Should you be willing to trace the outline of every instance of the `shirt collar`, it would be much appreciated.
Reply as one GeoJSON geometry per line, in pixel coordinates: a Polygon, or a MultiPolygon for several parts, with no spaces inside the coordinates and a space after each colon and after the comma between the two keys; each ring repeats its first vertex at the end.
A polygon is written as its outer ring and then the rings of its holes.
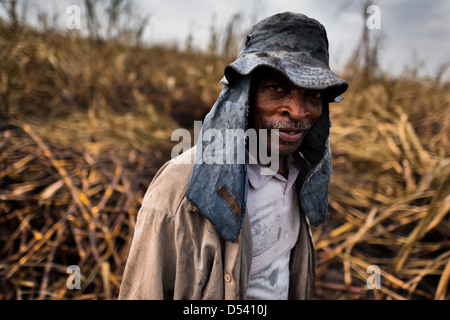
{"type": "Polygon", "coordinates": [[[300,169],[292,155],[288,155],[287,159],[288,171],[288,180],[280,174],[276,172],[266,175],[261,175],[261,169],[265,167],[258,162],[255,164],[247,162],[247,174],[249,181],[251,185],[254,189],[258,189],[265,185],[270,179],[275,178],[279,180],[287,183],[286,187],[285,192],[289,191],[295,183],[299,173],[300,169]]]}

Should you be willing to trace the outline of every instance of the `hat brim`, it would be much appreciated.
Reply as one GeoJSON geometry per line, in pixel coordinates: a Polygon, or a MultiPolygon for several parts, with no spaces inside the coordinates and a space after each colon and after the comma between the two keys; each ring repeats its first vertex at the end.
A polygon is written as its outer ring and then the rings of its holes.
{"type": "Polygon", "coordinates": [[[282,73],[289,78],[292,83],[302,88],[316,90],[325,90],[329,102],[337,102],[343,99],[341,96],[348,88],[348,83],[344,80],[335,74],[322,62],[302,55],[293,57],[289,55],[273,53],[248,53],[241,56],[225,68],[225,78],[229,84],[233,84],[239,75],[249,75],[257,68],[265,66],[272,68],[282,73]]]}

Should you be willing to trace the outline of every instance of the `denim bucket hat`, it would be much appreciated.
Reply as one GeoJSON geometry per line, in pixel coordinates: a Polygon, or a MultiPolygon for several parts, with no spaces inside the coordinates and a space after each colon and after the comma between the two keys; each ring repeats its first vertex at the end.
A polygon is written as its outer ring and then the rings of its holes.
{"type": "Polygon", "coordinates": [[[262,20],[249,31],[237,59],[225,68],[225,83],[232,85],[240,75],[248,75],[258,67],[265,66],[270,67],[284,74],[296,85],[306,89],[325,90],[328,102],[337,102],[343,99],[341,95],[347,90],[348,86],[347,82],[337,76],[330,70],[329,63],[328,40],[325,28],[316,20],[299,13],[284,12],[262,20]]]}

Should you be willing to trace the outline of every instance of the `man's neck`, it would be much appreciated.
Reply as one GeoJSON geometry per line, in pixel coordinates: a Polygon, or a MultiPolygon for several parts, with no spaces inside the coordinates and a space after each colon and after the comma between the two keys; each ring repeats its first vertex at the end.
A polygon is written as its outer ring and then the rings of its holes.
{"type": "MultiPolygon", "coordinates": [[[[286,155],[279,155],[278,164],[278,169],[277,173],[278,173],[287,179],[289,174],[289,168],[288,170],[287,160],[288,156],[286,155]]],[[[270,162],[266,165],[265,165],[261,163],[259,155],[256,155],[257,162],[264,166],[268,167],[270,166],[270,162]]],[[[249,152],[247,148],[246,146],[247,158],[249,153],[249,152]]]]}
{"type": "Polygon", "coordinates": [[[287,179],[289,174],[289,172],[287,164],[287,157],[285,156],[281,156],[280,154],[279,161],[279,166],[278,173],[283,176],[283,177],[287,179]]]}

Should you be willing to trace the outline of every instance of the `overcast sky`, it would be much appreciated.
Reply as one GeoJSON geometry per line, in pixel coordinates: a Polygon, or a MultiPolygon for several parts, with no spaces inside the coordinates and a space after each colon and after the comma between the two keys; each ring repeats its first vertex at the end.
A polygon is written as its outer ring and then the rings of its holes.
{"type": "MultiPolygon", "coordinates": [[[[198,44],[208,43],[209,29],[213,16],[218,26],[225,26],[234,13],[239,13],[245,18],[242,22],[243,29],[251,27],[254,22],[254,17],[263,18],[270,15],[286,11],[301,12],[321,22],[327,30],[330,46],[330,62],[332,67],[339,68],[347,59],[349,55],[355,47],[361,34],[362,27],[365,23],[361,14],[363,0],[355,0],[233,0],[221,1],[199,0],[182,1],[178,0],[151,1],[139,0],[142,8],[151,12],[152,16],[149,28],[149,36],[151,40],[174,39],[184,40],[191,29],[194,33],[194,41],[198,44]]],[[[424,63],[424,70],[429,73],[433,73],[440,64],[450,60],[450,0],[381,0],[373,2],[380,7],[381,29],[371,29],[371,33],[384,33],[383,48],[380,53],[380,59],[383,69],[398,72],[404,69],[406,64],[413,64],[415,59],[424,63]]]]}
{"type": "MultiPolygon", "coordinates": [[[[194,44],[201,47],[206,47],[210,37],[210,27],[212,23],[219,29],[224,28],[234,14],[239,13],[243,17],[240,24],[241,30],[247,30],[252,26],[256,18],[260,19],[279,12],[290,11],[303,13],[321,22],[327,30],[330,44],[330,63],[332,68],[339,69],[355,47],[361,34],[362,27],[365,23],[361,15],[363,0],[222,0],[134,0],[141,15],[150,14],[150,22],[145,32],[145,39],[152,42],[170,42],[177,41],[184,44],[189,32],[193,35],[194,44]]],[[[380,33],[384,35],[383,48],[380,53],[381,68],[400,73],[406,65],[411,65],[418,61],[423,62],[424,66],[423,71],[430,74],[434,74],[438,66],[450,60],[450,0],[376,0],[372,2],[380,7],[381,29],[370,30],[371,34],[380,33]]],[[[58,16],[64,18],[66,5],[77,4],[82,8],[82,21],[84,8],[81,0],[40,0],[31,2],[31,6],[40,10],[50,10],[50,15],[61,12],[58,16]]]]}

